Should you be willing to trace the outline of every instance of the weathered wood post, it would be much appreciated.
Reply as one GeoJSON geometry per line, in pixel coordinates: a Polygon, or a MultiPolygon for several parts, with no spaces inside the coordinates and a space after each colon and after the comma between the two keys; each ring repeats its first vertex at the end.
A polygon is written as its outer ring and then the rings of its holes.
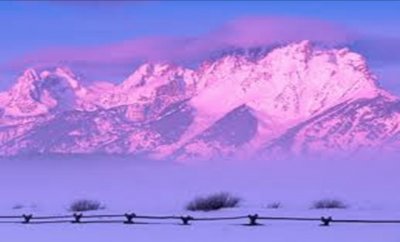
{"type": "Polygon", "coordinates": [[[251,226],[258,225],[257,220],[259,216],[257,215],[259,214],[256,214],[252,215],[248,215],[249,221],[249,225],[251,226]]]}
{"type": "Polygon", "coordinates": [[[321,222],[322,222],[321,226],[329,226],[330,224],[331,221],[332,223],[332,217],[330,216],[328,217],[324,218],[326,217],[321,217],[321,222]]]}
{"type": "Polygon", "coordinates": [[[125,213],[124,215],[126,219],[126,221],[124,221],[124,224],[133,224],[134,222],[133,223],[133,218],[137,217],[136,216],[136,214],[134,213],[125,213]]]}
{"type": "Polygon", "coordinates": [[[194,217],[188,216],[181,216],[180,218],[182,221],[182,225],[190,225],[189,221],[194,219],[192,218],[194,217]]]}
{"type": "Polygon", "coordinates": [[[81,213],[75,213],[73,214],[74,220],[74,221],[71,222],[73,223],[81,223],[81,218],[82,220],[83,214],[81,213]]]}
{"type": "Polygon", "coordinates": [[[27,214],[29,215],[23,214],[22,216],[24,220],[22,223],[26,224],[29,223],[33,216],[32,214],[27,214]]]}

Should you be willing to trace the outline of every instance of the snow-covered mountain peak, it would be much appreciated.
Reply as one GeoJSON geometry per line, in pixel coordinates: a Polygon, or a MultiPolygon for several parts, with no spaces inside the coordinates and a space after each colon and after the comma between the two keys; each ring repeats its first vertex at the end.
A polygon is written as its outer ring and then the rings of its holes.
{"type": "Polygon", "coordinates": [[[284,53],[285,55],[293,57],[302,57],[299,59],[305,61],[312,54],[314,50],[314,47],[311,41],[307,40],[304,40],[299,42],[293,43],[283,47],[275,49],[275,51],[279,53],[281,51],[282,55],[284,53]]]}
{"type": "Polygon", "coordinates": [[[74,74],[70,71],[64,68],[57,68],[53,70],[44,70],[39,73],[37,70],[30,68],[25,71],[17,80],[16,84],[8,91],[6,92],[7,100],[6,102],[2,103],[6,115],[11,116],[33,116],[47,113],[51,111],[60,111],[75,108],[75,100],[79,91],[82,96],[85,91],[80,85],[74,74]]]}
{"type": "Polygon", "coordinates": [[[59,67],[55,69],[54,74],[55,75],[62,77],[63,77],[73,89],[80,89],[81,87],[80,83],[79,82],[79,78],[69,68],[64,67],[62,68],[59,67]]]}
{"type": "Polygon", "coordinates": [[[163,63],[158,63],[154,64],[150,63],[146,63],[141,66],[116,88],[115,92],[121,94],[125,104],[140,103],[152,101],[164,96],[169,96],[172,98],[181,98],[178,96],[186,97],[194,93],[197,80],[197,76],[195,71],[171,64],[163,63]]]}
{"type": "Polygon", "coordinates": [[[39,72],[33,69],[26,70],[9,91],[0,93],[0,124],[18,124],[19,120],[8,122],[14,117],[24,117],[34,121],[30,127],[22,125],[0,131],[0,141],[19,140],[0,147],[0,154],[15,154],[22,150],[70,153],[111,152],[125,154],[145,152],[159,157],[174,156],[185,157],[209,155],[233,154],[248,155],[263,150],[274,150],[288,147],[293,150],[303,152],[303,146],[310,143],[315,138],[327,144],[314,144],[312,150],[335,148],[342,139],[352,142],[350,148],[366,145],[380,145],[388,140],[399,140],[400,131],[397,127],[400,114],[399,99],[378,87],[376,78],[369,70],[364,57],[346,48],[338,49],[324,49],[307,40],[272,49],[264,48],[228,52],[215,59],[208,59],[196,69],[165,63],[145,63],[137,68],[128,78],[119,84],[95,82],[88,86],[81,86],[78,77],[65,67],[52,69],[39,72]],[[51,143],[39,143],[35,137],[45,137],[49,128],[55,135],[51,143]],[[35,127],[35,119],[31,117],[43,117],[44,122],[48,122],[46,128],[35,127]],[[352,132],[336,130],[339,126],[352,132]],[[366,137],[354,143],[355,137],[366,137]],[[329,130],[330,137],[325,137],[325,130],[329,130]],[[25,132],[33,128],[33,133],[25,132]],[[6,116],[7,122],[1,122],[6,116]]]}
{"type": "Polygon", "coordinates": [[[27,69],[26,69],[20,77],[19,77],[17,82],[28,82],[30,83],[39,79],[39,76],[37,71],[33,68],[29,68],[27,69]]]}
{"type": "Polygon", "coordinates": [[[160,63],[154,64],[150,63],[146,63],[142,65],[124,81],[120,86],[124,89],[129,89],[136,88],[149,85],[160,85],[164,84],[174,78],[178,76],[182,76],[185,71],[182,67],[171,65],[172,64],[160,63]]]}
{"type": "Polygon", "coordinates": [[[15,92],[23,92],[28,90],[31,89],[34,84],[41,79],[40,74],[33,68],[28,68],[23,72],[21,76],[18,77],[16,82],[13,86],[12,88],[14,91],[15,92]]]}
{"type": "MultiPolygon", "coordinates": [[[[303,41],[275,49],[256,62],[249,61],[244,57],[236,55],[224,57],[212,63],[202,67],[199,82],[204,89],[193,101],[197,106],[207,106],[209,102],[214,102],[224,95],[224,102],[219,102],[220,105],[236,106],[249,101],[251,107],[281,118],[294,117],[308,117],[323,109],[352,98],[367,97],[376,95],[378,90],[375,84],[374,76],[369,73],[365,60],[360,55],[347,50],[320,50],[314,47],[310,41],[303,41]]],[[[210,108],[205,108],[207,112],[211,112],[210,108]]]]}

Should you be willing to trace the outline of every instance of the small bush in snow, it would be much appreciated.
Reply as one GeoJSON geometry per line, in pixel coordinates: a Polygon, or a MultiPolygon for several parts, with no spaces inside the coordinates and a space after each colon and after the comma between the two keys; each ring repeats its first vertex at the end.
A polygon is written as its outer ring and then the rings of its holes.
{"type": "Polygon", "coordinates": [[[20,204],[15,204],[12,208],[13,210],[17,210],[25,208],[24,207],[24,205],[20,204]]]}
{"type": "Polygon", "coordinates": [[[70,205],[69,210],[69,211],[78,212],[89,211],[100,210],[105,208],[100,202],[93,200],[89,200],[84,199],[75,201],[70,205]]]}
{"type": "Polygon", "coordinates": [[[339,200],[335,199],[323,199],[314,202],[311,207],[313,209],[346,209],[348,206],[343,202],[339,200]]]}
{"type": "Polygon", "coordinates": [[[282,204],[279,202],[274,202],[267,204],[267,208],[270,209],[278,209],[282,207],[282,204]]]}
{"type": "Polygon", "coordinates": [[[204,197],[200,197],[196,198],[192,201],[186,206],[186,209],[192,211],[207,211],[218,210],[224,208],[229,208],[236,207],[240,204],[241,199],[228,193],[216,193],[218,194],[214,194],[204,197]]]}

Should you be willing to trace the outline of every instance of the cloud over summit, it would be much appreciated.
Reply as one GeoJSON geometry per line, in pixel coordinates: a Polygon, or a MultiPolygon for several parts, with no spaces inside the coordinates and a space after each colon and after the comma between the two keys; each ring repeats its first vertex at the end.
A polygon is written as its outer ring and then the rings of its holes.
{"type": "Polygon", "coordinates": [[[78,47],[72,46],[62,46],[50,48],[28,54],[22,58],[12,61],[10,67],[22,69],[27,66],[44,65],[53,65],[61,63],[74,66],[86,66],[93,70],[93,66],[101,66],[103,71],[108,68],[114,68],[118,66],[128,66],[138,62],[148,61],[155,62],[189,62],[201,59],[220,49],[232,47],[237,48],[244,48],[256,46],[266,46],[304,40],[304,39],[329,44],[345,43],[353,37],[352,33],[341,26],[325,21],[314,19],[301,18],[252,16],[234,20],[206,34],[199,36],[182,37],[160,36],[150,36],[131,39],[120,42],[101,45],[82,46],[78,47]]]}

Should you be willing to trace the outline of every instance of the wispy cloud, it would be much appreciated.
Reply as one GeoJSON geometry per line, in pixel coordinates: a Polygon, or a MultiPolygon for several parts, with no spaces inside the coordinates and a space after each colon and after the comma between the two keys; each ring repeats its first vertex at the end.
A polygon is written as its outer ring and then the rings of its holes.
{"type": "Polygon", "coordinates": [[[355,33],[347,29],[343,26],[337,25],[333,23],[316,19],[300,18],[270,17],[248,17],[233,21],[224,26],[213,35],[214,38],[221,40],[233,45],[248,47],[254,45],[264,45],[297,41],[308,39],[309,40],[331,44],[342,43],[346,42],[355,37],[355,33]]]}
{"type": "Polygon", "coordinates": [[[241,47],[264,46],[287,43],[306,39],[329,45],[347,45],[367,56],[370,62],[376,64],[400,63],[400,43],[399,39],[366,36],[336,24],[315,19],[274,17],[247,17],[230,22],[202,36],[190,37],[153,36],[132,39],[117,43],[79,47],[70,46],[44,49],[37,52],[30,53],[7,63],[0,70],[11,70],[20,72],[27,67],[37,67],[59,65],[67,65],[82,73],[91,79],[107,78],[117,76],[117,82],[133,71],[138,64],[145,61],[156,62],[166,62],[185,63],[196,62],[208,57],[217,50],[230,47],[241,47]]]}
{"type": "Polygon", "coordinates": [[[217,29],[202,36],[190,37],[177,37],[157,36],[137,38],[113,44],[81,47],[61,47],[50,48],[28,54],[8,63],[6,68],[22,69],[28,66],[35,66],[65,64],[90,69],[89,71],[103,72],[119,66],[128,66],[143,61],[156,61],[186,62],[195,61],[206,57],[217,50],[228,47],[246,47],[277,44],[303,40],[305,39],[331,45],[348,43],[357,39],[357,34],[341,26],[325,21],[314,19],[278,17],[247,17],[232,21],[217,29]]]}

